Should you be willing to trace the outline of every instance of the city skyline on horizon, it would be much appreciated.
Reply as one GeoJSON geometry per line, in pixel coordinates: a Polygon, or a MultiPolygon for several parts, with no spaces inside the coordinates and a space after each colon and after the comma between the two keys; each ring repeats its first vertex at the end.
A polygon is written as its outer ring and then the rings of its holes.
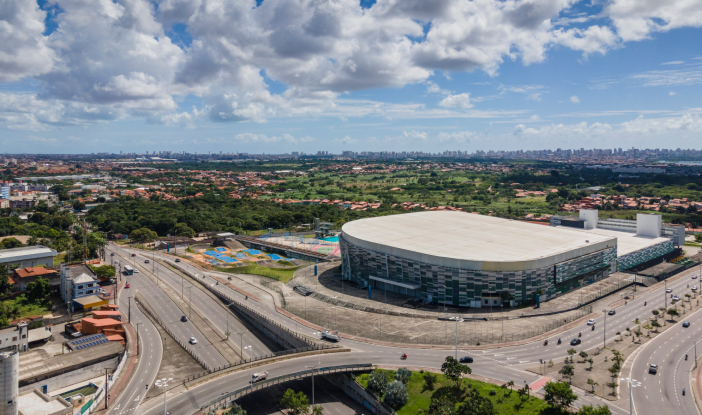
{"type": "Polygon", "coordinates": [[[435,1],[430,8],[418,0],[376,0],[306,3],[289,0],[256,0],[206,5],[200,0],[143,0],[85,3],[68,0],[14,0],[3,22],[12,30],[0,32],[0,127],[2,149],[11,153],[144,152],[159,148],[190,152],[224,151],[256,154],[329,151],[441,151],[536,150],[562,148],[650,148],[665,147],[694,148],[702,136],[702,37],[702,5],[682,1],[632,3],[622,0],[525,0],[435,1]]]}

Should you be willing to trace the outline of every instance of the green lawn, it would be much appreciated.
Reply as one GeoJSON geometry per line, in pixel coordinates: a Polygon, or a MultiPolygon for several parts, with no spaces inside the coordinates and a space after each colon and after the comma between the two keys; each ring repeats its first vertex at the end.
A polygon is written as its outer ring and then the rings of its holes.
{"type": "Polygon", "coordinates": [[[66,260],[67,253],[63,253],[59,254],[53,258],[53,264],[55,268],[61,267],[60,266],[60,264],[66,260]]]}
{"type": "Polygon", "coordinates": [[[264,276],[275,279],[284,283],[286,283],[293,279],[294,272],[301,267],[279,268],[270,268],[254,264],[253,264],[237,268],[217,268],[219,271],[243,274],[252,274],[264,276]]]}
{"type": "MultiPolygon", "coordinates": [[[[543,415],[550,414],[552,410],[545,401],[531,396],[527,401],[521,402],[518,394],[515,390],[505,395],[505,391],[497,385],[463,378],[464,385],[469,385],[477,389],[481,395],[490,398],[497,413],[501,415],[511,414],[528,415],[526,414],[543,415]],[[490,395],[491,390],[495,391],[494,395],[490,395]]],[[[425,373],[414,371],[407,386],[409,398],[408,402],[401,408],[395,411],[400,415],[411,415],[420,414],[428,409],[433,395],[446,393],[453,390],[453,382],[441,374],[436,374],[437,380],[432,390],[429,388],[424,380],[425,373]]],[[[356,375],[356,380],[365,388],[367,383],[368,374],[356,375]]],[[[394,380],[395,371],[378,369],[385,372],[390,382],[394,380]]]]}

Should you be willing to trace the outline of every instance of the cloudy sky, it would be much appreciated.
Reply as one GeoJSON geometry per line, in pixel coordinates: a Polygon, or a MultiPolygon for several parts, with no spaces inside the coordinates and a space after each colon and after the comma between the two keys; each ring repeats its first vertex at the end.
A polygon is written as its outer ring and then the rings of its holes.
{"type": "Polygon", "coordinates": [[[702,0],[472,0],[131,0],[0,0],[0,152],[55,153],[158,151],[283,153],[292,151],[443,150],[646,147],[702,148],[702,0]]]}

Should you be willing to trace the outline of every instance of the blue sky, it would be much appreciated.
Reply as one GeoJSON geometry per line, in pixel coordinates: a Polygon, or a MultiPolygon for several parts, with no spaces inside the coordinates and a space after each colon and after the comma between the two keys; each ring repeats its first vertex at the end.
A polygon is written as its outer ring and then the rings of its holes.
{"type": "Polygon", "coordinates": [[[295,151],[390,150],[459,151],[561,148],[663,147],[700,148],[702,141],[702,32],[702,5],[681,0],[628,2],[623,0],[589,1],[564,0],[490,1],[439,0],[430,3],[414,0],[371,2],[346,1],[309,3],[292,0],[222,2],[197,0],[161,1],[96,1],[91,7],[77,0],[12,1],[4,21],[14,29],[0,33],[0,141],[5,153],[51,153],[157,151],[280,153],[295,151]]]}

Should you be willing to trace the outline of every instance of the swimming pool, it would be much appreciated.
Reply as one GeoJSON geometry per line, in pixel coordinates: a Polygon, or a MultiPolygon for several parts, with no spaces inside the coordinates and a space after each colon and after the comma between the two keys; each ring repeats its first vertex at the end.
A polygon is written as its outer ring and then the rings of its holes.
{"type": "Polygon", "coordinates": [[[330,242],[337,242],[339,241],[339,237],[337,236],[332,236],[334,237],[321,238],[321,240],[322,240],[330,242]]]}

